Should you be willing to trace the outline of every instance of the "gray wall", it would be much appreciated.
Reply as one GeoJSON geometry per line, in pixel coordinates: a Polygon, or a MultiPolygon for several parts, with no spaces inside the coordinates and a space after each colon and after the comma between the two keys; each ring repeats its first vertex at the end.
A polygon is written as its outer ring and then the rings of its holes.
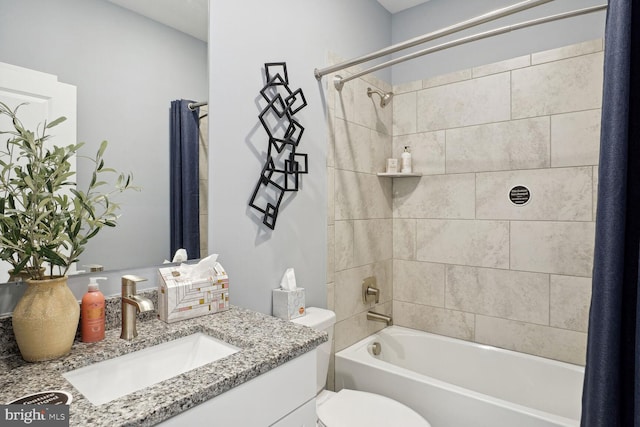
{"type": "Polygon", "coordinates": [[[327,196],[327,130],[324,95],[325,79],[320,85],[313,76],[313,68],[327,65],[327,53],[331,51],[345,58],[356,56],[387,46],[391,40],[391,15],[374,0],[289,1],[285,0],[232,2],[225,0],[212,0],[210,8],[210,59],[211,81],[210,92],[211,158],[210,181],[212,186],[209,203],[210,221],[210,251],[221,254],[221,261],[230,275],[230,299],[232,303],[267,313],[271,313],[271,290],[279,285],[282,275],[287,267],[295,268],[298,285],[305,288],[307,306],[326,306],[327,196]],[[294,195],[285,196],[275,229],[271,231],[261,224],[261,218],[248,208],[248,202],[261,172],[268,141],[257,117],[264,105],[260,100],[259,90],[263,87],[263,63],[286,61],[291,85],[304,91],[308,104],[296,117],[306,129],[298,151],[309,154],[309,175],[304,176],[301,191],[294,195]]]}
{"type": "MultiPolygon", "coordinates": [[[[208,84],[206,43],[102,0],[0,0],[0,61],[56,75],[59,81],[77,86],[78,139],[87,143],[82,153],[93,157],[101,141],[106,139],[110,143],[106,156],[107,165],[123,171],[133,171],[135,184],[143,188],[140,193],[130,192],[119,199],[123,205],[121,221],[116,229],[107,229],[92,240],[80,263],[102,263],[107,269],[154,265],[169,257],[169,153],[168,146],[170,101],[179,98],[206,99],[208,84]]],[[[88,181],[88,163],[79,160],[78,165],[78,182],[88,181]]]]}
{"type": "MultiPolygon", "coordinates": [[[[393,84],[405,83],[475,66],[487,64],[536,52],[603,37],[604,31],[604,11],[556,22],[540,25],[452,48],[397,65],[393,67],[393,84]]],[[[515,0],[431,0],[423,4],[393,15],[392,20],[392,38],[394,44],[407,40],[474,17],[485,13],[517,3],[515,0]]],[[[603,0],[564,0],[556,1],[460,32],[423,45],[418,48],[410,49],[394,54],[397,56],[472,34],[536,18],[595,5],[607,3],[603,0]]]]}

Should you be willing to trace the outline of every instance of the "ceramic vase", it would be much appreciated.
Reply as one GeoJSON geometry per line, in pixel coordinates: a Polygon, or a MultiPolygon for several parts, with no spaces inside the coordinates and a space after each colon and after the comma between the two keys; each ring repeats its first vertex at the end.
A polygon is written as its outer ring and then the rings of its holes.
{"type": "Polygon", "coordinates": [[[26,361],[33,362],[51,360],[65,355],[69,353],[73,344],[78,326],[80,310],[78,302],[67,285],[67,276],[42,280],[27,280],[27,289],[13,311],[12,320],[14,334],[22,356],[26,361]]]}

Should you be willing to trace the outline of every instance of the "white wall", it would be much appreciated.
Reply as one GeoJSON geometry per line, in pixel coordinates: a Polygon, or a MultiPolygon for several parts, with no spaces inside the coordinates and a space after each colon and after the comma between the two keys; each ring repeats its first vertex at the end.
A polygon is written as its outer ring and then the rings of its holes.
{"type": "MultiPolygon", "coordinates": [[[[143,188],[140,193],[132,192],[122,197],[122,215],[117,229],[106,229],[92,240],[80,264],[93,263],[103,264],[107,269],[154,265],[169,257],[169,108],[171,100],[183,98],[207,99],[207,46],[204,42],[102,0],[0,0],[0,61],[56,75],[59,81],[77,86],[78,139],[87,143],[82,152],[93,157],[102,139],[110,141],[106,156],[107,165],[120,170],[133,172],[135,184],[143,188]]],[[[79,160],[78,165],[78,181],[88,183],[88,164],[79,160]]]]}
{"type": "MultiPolygon", "coordinates": [[[[438,52],[397,65],[393,67],[393,84],[405,83],[471,67],[490,63],[536,52],[603,37],[604,33],[605,12],[599,12],[528,28],[438,52]]],[[[431,0],[423,4],[392,15],[392,39],[394,44],[464,21],[485,13],[517,3],[516,0],[431,0]]],[[[398,56],[454,39],[507,25],[554,14],[606,3],[606,0],[563,0],[555,1],[424,44],[419,47],[402,51],[393,56],[398,56]]]]}
{"type": "Polygon", "coordinates": [[[271,289],[278,287],[282,275],[287,267],[295,268],[298,284],[306,289],[307,306],[326,306],[327,196],[326,158],[327,154],[327,130],[323,89],[326,82],[318,83],[313,76],[313,69],[327,65],[327,53],[331,51],[348,59],[387,46],[391,40],[391,15],[374,0],[299,0],[242,1],[212,0],[210,7],[210,158],[210,251],[221,254],[221,261],[230,275],[230,303],[267,313],[271,313],[271,289]],[[285,195],[274,231],[264,226],[256,211],[248,207],[248,202],[259,177],[266,152],[268,139],[258,120],[258,114],[264,106],[260,99],[259,90],[264,86],[263,63],[287,61],[290,85],[303,90],[309,106],[295,116],[306,129],[298,150],[309,155],[309,175],[302,177],[302,189],[295,195],[285,195]]]}

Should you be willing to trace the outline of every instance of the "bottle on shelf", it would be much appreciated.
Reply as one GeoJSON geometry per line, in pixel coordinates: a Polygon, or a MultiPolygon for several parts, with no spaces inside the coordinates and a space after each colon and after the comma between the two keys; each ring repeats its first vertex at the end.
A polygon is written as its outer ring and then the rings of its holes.
{"type": "Polygon", "coordinates": [[[405,146],[404,151],[401,156],[401,173],[411,173],[412,171],[412,157],[409,146],[405,146]]]}

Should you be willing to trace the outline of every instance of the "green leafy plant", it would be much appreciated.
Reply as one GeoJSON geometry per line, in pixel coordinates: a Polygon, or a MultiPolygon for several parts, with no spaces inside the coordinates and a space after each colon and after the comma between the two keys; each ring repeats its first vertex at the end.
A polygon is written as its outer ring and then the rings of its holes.
{"type": "Polygon", "coordinates": [[[87,242],[104,228],[117,226],[119,205],[112,200],[112,196],[132,188],[132,174],[119,173],[113,169],[105,167],[103,158],[108,142],[103,141],[94,158],[81,157],[78,153],[83,143],[59,146],[52,143],[48,131],[67,119],[62,117],[38,127],[35,131],[27,130],[17,116],[20,105],[13,110],[0,101],[0,115],[11,119],[12,129],[0,130],[0,134],[9,135],[5,145],[0,151],[0,258],[12,264],[14,274],[26,271],[30,279],[41,279],[65,275],[73,263],[77,262],[85,249],[87,242]],[[72,162],[75,156],[93,163],[91,182],[83,189],[78,188],[74,179],[75,173],[72,162]]]}

